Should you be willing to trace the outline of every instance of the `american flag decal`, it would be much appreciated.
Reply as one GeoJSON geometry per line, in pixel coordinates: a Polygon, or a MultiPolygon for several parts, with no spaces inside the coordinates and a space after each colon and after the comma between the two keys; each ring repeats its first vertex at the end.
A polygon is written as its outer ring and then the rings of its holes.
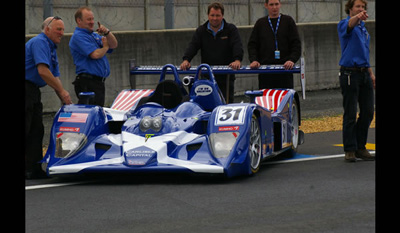
{"type": "Polygon", "coordinates": [[[61,112],[58,118],[58,122],[64,122],[81,123],[86,123],[86,122],[88,115],[87,113],[77,113],[61,112]]]}
{"type": "Polygon", "coordinates": [[[257,104],[267,109],[272,111],[276,111],[278,108],[278,107],[282,100],[288,92],[288,90],[268,89],[264,89],[263,92],[263,96],[256,97],[255,101],[256,103],[257,104]]]}
{"type": "Polygon", "coordinates": [[[155,90],[151,89],[127,89],[122,91],[121,91],[117,97],[114,101],[111,107],[111,109],[113,109],[123,111],[127,111],[131,109],[134,105],[136,102],[140,100],[140,98],[148,96],[155,90]]]}

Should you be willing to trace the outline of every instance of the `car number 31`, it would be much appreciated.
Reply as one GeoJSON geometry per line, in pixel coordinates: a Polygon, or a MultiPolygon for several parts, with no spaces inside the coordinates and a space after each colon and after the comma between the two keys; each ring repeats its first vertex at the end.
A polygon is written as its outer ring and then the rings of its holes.
{"type": "Polygon", "coordinates": [[[215,125],[240,125],[244,124],[244,118],[246,110],[246,106],[222,106],[218,108],[216,120],[215,125]]]}

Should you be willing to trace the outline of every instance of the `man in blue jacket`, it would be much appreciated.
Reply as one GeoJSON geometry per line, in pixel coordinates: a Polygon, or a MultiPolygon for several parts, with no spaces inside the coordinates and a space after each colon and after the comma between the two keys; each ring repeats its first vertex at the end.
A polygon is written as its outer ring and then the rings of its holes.
{"type": "Polygon", "coordinates": [[[46,177],[40,166],[39,161],[43,158],[42,151],[42,142],[44,133],[43,118],[43,106],[41,100],[41,93],[40,88],[48,85],[53,88],[63,104],[72,104],[69,92],[65,90],[59,78],[60,74],[56,49],[64,33],[64,23],[60,17],[49,17],[42,23],[42,33],[31,39],[25,45],[25,175],[27,179],[42,178],[46,177]]]}
{"type": "MultiPolygon", "coordinates": [[[[69,45],[76,69],[77,78],[73,83],[75,87],[75,91],[78,98],[80,92],[94,92],[95,94],[94,100],[90,100],[89,104],[103,106],[105,101],[105,81],[110,73],[110,66],[106,54],[111,52],[118,46],[118,42],[112,32],[97,21],[98,26],[97,33],[94,30],[95,22],[93,13],[89,7],[80,7],[75,14],[75,19],[77,26],[71,38],[69,45]]],[[[83,105],[84,101],[80,99],[78,103],[83,105]]]]}
{"type": "MultiPolygon", "coordinates": [[[[210,65],[228,65],[235,70],[240,68],[244,53],[240,36],[238,30],[235,25],[226,22],[223,18],[224,12],[224,8],[222,4],[217,2],[209,5],[208,8],[208,21],[202,25],[198,27],[189,44],[183,57],[183,61],[180,66],[183,71],[191,67],[190,62],[197,53],[200,48],[201,51],[201,63],[206,63],[210,65]]],[[[234,75],[215,75],[216,80],[221,91],[222,92],[227,103],[232,103],[234,99],[234,75]]]]}
{"type": "Polygon", "coordinates": [[[374,99],[373,90],[375,87],[375,76],[370,66],[369,59],[370,54],[369,50],[370,36],[365,27],[364,21],[368,19],[366,0],[349,0],[345,6],[346,13],[350,16],[338,23],[338,31],[342,52],[342,56],[339,63],[340,67],[340,82],[343,98],[344,115],[343,116],[343,140],[345,155],[345,161],[351,162],[355,162],[357,157],[365,160],[375,160],[375,157],[369,153],[365,146],[367,142],[368,130],[374,114],[374,99]],[[358,119],[357,118],[357,102],[359,105],[360,111],[358,119]]]}

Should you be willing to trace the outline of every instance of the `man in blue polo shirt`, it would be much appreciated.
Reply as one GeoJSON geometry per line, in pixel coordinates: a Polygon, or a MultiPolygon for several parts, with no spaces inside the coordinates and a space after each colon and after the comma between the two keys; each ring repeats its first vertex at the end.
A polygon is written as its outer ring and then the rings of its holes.
{"type": "MultiPolygon", "coordinates": [[[[118,43],[114,35],[105,27],[98,22],[97,23],[98,26],[97,33],[94,32],[94,27],[95,23],[93,13],[89,7],[80,7],[75,14],[75,19],[77,26],[71,38],[69,45],[76,69],[77,78],[73,83],[75,87],[75,91],[78,98],[80,92],[95,92],[95,97],[88,104],[103,106],[105,101],[105,79],[110,75],[110,66],[106,54],[108,53],[112,53],[113,49],[117,47],[118,43]],[[101,37],[98,33],[105,35],[101,37]]],[[[79,99],[79,104],[84,104],[83,100],[79,99]]]]}
{"type": "Polygon", "coordinates": [[[346,12],[349,16],[338,23],[338,32],[341,46],[342,54],[339,64],[341,66],[339,76],[343,99],[344,114],[343,117],[343,140],[345,155],[345,161],[351,162],[355,162],[357,157],[365,160],[375,160],[375,156],[373,156],[367,151],[365,146],[367,142],[368,130],[374,114],[374,97],[373,90],[375,87],[375,76],[370,66],[369,59],[369,50],[370,36],[366,30],[364,21],[368,19],[366,0],[349,0],[345,7],[346,12]],[[358,119],[357,118],[357,102],[359,105],[360,111],[358,119]]]}
{"type": "Polygon", "coordinates": [[[25,45],[25,162],[26,178],[29,179],[43,177],[44,173],[41,170],[39,162],[42,158],[42,141],[44,132],[44,128],[42,120],[43,108],[41,101],[41,95],[40,88],[47,85],[53,88],[63,104],[72,104],[69,93],[64,89],[59,77],[60,75],[56,49],[64,33],[64,24],[60,17],[48,17],[42,24],[42,33],[31,39],[25,45]]]}

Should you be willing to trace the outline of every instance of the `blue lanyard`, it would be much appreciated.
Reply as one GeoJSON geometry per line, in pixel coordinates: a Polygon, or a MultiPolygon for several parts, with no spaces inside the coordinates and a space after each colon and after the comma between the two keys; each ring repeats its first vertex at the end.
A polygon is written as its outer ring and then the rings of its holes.
{"type": "Polygon", "coordinates": [[[277,32],[279,27],[281,16],[281,15],[280,13],[278,19],[277,23],[276,28],[274,31],[272,24],[272,23],[269,16],[268,15],[268,20],[272,30],[274,34],[275,40],[276,50],[278,50],[277,32]]]}

